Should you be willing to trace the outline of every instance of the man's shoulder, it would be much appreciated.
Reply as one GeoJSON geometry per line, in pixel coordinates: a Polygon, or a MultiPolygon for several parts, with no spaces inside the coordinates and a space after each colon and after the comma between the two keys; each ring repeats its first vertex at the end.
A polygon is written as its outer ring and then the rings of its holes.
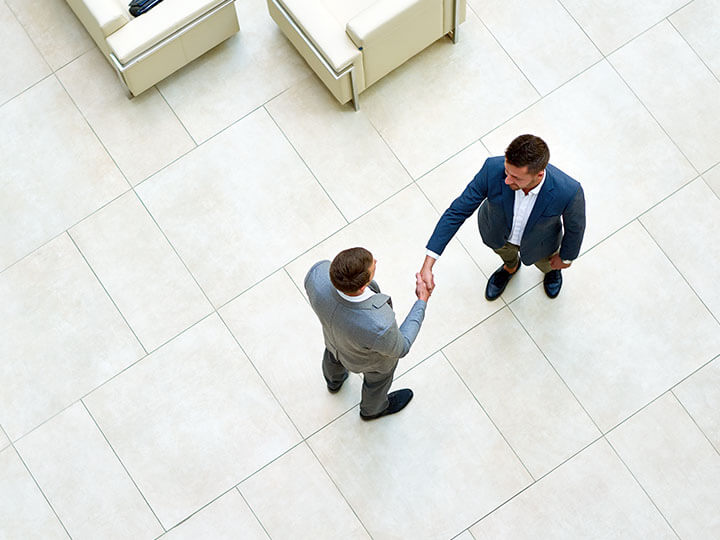
{"type": "Polygon", "coordinates": [[[551,164],[547,164],[547,169],[554,181],[561,189],[568,190],[575,192],[580,185],[580,182],[575,179],[557,167],[551,164]]]}
{"type": "Polygon", "coordinates": [[[309,286],[317,286],[326,282],[330,284],[329,271],[330,261],[326,260],[322,260],[314,264],[308,271],[304,281],[306,288],[309,286]]]}

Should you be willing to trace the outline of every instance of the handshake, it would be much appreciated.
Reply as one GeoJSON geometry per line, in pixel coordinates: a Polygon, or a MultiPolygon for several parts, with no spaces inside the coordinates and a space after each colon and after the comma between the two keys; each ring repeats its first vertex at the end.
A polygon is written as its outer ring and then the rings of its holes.
{"type": "Polygon", "coordinates": [[[418,299],[427,302],[435,287],[434,278],[432,272],[432,268],[435,262],[435,259],[427,255],[419,273],[416,273],[416,288],[415,293],[418,299]]]}

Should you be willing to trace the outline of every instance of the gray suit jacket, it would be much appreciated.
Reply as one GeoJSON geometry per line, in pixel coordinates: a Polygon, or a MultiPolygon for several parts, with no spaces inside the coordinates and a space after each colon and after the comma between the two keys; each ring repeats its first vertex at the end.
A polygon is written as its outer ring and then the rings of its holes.
{"type": "Polygon", "coordinates": [[[330,281],[329,273],[330,261],[325,260],[317,263],[311,268],[306,276],[304,284],[311,305],[322,325],[326,348],[349,370],[355,372],[387,372],[393,369],[398,359],[406,355],[419,332],[424,317],[426,302],[417,299],[402,325],[398,328],[388,295],[382,294],[374,280],[369,286],[376,294],[372,297],[361,302],[351,302],[341,297],[330,281]]]}

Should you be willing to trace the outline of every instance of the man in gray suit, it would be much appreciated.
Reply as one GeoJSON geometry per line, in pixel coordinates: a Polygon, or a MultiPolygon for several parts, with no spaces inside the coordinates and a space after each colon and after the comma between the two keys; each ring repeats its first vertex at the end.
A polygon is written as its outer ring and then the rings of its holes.
{"type": "Polygon", "coordinates": [[[416,273],[416,301],[402,325],[398,329],[390,296],[381,293],[378,285],[373,279],[377,262],[368,250],[357,247],[341,251],[332,262],[326,260],[316,263],[309,271],[304,282],[310,303],[322,325],[325,345],[322,367],[328,390],[332,393],[339,391],[349,372],[363,373],[364,378],[360,408],[360,415],[363,420],[370,420],[398,412],[406,406],[414,395],[410,389],[401,389],[388,394],[399,358],[406,356],[420,329],[430,292],[420,276],[416,273]]]}

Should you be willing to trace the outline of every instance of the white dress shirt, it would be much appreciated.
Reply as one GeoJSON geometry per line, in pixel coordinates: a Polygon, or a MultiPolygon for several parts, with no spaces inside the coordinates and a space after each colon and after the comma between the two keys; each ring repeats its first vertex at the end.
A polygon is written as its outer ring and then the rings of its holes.
{"type": "Polygon", "coordinates": [[[355,296],[351,296],[344,293],[336,289],[339,295],[346,300],[353,302],[361,302],[371,297],[375,294],[369,287],[366,287],[364,291],[359,295],[355,296]]]}

